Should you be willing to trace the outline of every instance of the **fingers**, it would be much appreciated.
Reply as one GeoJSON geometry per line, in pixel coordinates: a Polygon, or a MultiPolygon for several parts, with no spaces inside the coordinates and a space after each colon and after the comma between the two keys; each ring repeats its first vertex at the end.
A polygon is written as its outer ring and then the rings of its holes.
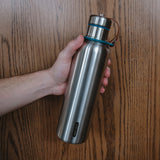
{"type": "Polygon", "coordinates": [[[109,67],[107,65],[105,72],[104,71],[104,76],[108,78],[108,76],[109,78],[111,73],[109,72],[111,72],[109,67]]]}
{"type": "Polygon", "coordinates": [[[108,78],[109,78],[111,73],[110,68],[111,67],[107,67],[112,64],[111,63],[111,60],[109,59],[107,64],[109,65],[107,66],[104,72],[104,77],[102,81],[102,85],[100,89],[100,93],[104,94],[103,93],[105,92],[105,88],[108,84],[108,78]]]}
{"type": "Polygon", "coordinates": [[[100,89],[100,93],[102,93],[102,95],[105,91],[105,88],[108,84],[108,78],[103,78],[103,80],[102,84],[103,84],[100,89]]]}
{"type": "Polygon", "coordinates": [[[104,86],[107,86],[108,84],[108,78],[103,78],[103,82],[102,82],[104,86]]]}
{"type": "Polygon", "coordinates": [[[77,38],[69,42],[68,44],[61,53],[61,57],[62,56],[64,57],[62,58],[71,59],[74,54],[78,48],[80,48],[82,46],[84,39],[85,38],[81,35],[80,34],[77,38]]]}

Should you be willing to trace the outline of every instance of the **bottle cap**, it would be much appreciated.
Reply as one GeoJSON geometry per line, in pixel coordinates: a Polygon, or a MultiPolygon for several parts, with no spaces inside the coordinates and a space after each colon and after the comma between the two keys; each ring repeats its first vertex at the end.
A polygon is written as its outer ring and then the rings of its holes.
{"type": "Polygon", "coordinates": [[[110,27],[111,27],[111,22],[112,24],[111,20],[103,16],[103,14],[99,14],[101,15],[91,15],[90,18],[88,25],[89,25],[88,28],[87,35],[85,36],[99,40],[102,40],[103,41],[107,40],[108,35],[110,27]]]}

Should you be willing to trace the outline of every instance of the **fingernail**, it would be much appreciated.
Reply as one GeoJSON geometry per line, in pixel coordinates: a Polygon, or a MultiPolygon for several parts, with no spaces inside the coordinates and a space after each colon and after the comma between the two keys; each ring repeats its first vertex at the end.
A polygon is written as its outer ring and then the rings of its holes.
{"type": "Polygon", "coordinates": [[[81,41],[85,40],[84,39],[82,35],[79,35],[76,39],[76,40],[81,41]]]}

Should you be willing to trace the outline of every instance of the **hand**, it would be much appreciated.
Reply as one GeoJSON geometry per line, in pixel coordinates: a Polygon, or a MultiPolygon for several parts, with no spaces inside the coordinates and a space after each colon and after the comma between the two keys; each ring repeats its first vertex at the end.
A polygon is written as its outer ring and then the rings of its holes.
{"type": "MultiPolygon", "coordinates": [[[[55,63],[48,71],[49,71],[49,75],[51,76],[53,81],[53,85],[52,94],[56,95],[60,95],[64,94],[66,89],[67,84],[67,80],[69,73],[71,65],[72,59],[72,58],[76,51],[78,49],[82,46],[84,39],[85,38],[81,35],[74,40],[70,41],[66,47],[61,51],[55,63]]],[[[104,93],[106,89],[103,87],[108,85],[108,79],[110,76],[110,69],[108,66],[105,71],[103,81],[103,85],[100,90],[100,93],[104,93]]],[[[110,59],[108,62],[108,65],[112,64],[111,63],[110,59]]]]}

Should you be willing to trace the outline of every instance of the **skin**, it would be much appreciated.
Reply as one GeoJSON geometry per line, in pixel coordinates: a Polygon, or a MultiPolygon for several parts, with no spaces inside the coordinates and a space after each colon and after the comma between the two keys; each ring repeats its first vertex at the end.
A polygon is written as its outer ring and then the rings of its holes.
{"type": "MultiPolygon", "coordinates": [[[[36,100],[48,95],[63,95],[65,92],[67,84],[67,80],[69,73],[73,55],[74,55],[77,49],[78,49],[82,46],[84,39],[82,35],[79,35],[77,38],[69,42],[67,46],[61,51],[56,61],[51,68],[33,73],[29,74],[0,80],[0,115],[3,115],[9,112],[19,108],[36,100]]],[[[108,84],[108,79],[110,76],[110,68],[108,67],[111,63],[110,58],[108,61],[108,65],[104,73],[104,77],[102,81],[102,85],[100,89],[100,93],[104,93],[105,92],[105,88],[108,84]]]]}

